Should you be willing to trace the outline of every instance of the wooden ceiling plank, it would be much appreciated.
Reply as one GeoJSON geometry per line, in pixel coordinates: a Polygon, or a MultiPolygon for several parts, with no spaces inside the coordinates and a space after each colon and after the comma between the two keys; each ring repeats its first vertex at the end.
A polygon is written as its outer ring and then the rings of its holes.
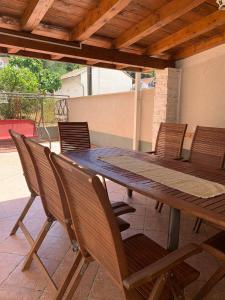
{"type": "Polygon", "coordinates": [[[186,58],[202,52],[217,46],[221,45],[225,43],[225,33],[221,33],[210,38],[205,39],[199,42],[192,45],[179,50],[173,54],[174,59],[178,60],[186,58]]]}
{"type": "Polygon", "coordinates": [[[193,23],[173,34],[157,42],[152,44],[148,49],[146,53],[149,55],[157,55],[164,52],[165,51],[173,48],[185,42],[203,34],[212,30],[224,24],[225,24],[225,11],[221,11],[217,10],[217,11],[207,16],[200,19],[200,20],[193,23]]]}
{"type": "Polygon", "coordinates": [[[52,5],[53,4],[54,0],[30,0],[28,5],[21,19],[21,27],[22,29],[27,31],[31,31],[37,26],[38,26],[41,21],[44,17],[48,10],[52,5]]]}
{"type": "Polygon", "coordinates": [[[168,3],[157,10],[153,12],[146,18],[142,21],[132,27],[119,36],[114,42],[114,46],[118,49],[118,48],[127,47],[148,35],[154,32],[193,9],[201,4],[206,0],[192,0],[194,1],[186,0],[173,0],[168,3]]]}
{"type": "Polygon", "coordinates": [[[144,55],[138,55],[127,53],[112,49],[107,49],[96,47],[84,45],[83,44],[82,49],[77,48],[77,44],[70,42],[55,39],[47,38],[43,41],[43,37],[28,33],[21,33],[13,31],[1,29],[0,32],[0,46],[7,47],[18,47],[28,51],[40,52],[52,55],[61,55],[72,58],[76,58],[88,60],[98,60],[102,62],[116,64],[120,64],[135,67],[142,68],[149,67],[162,69],[170,66],[174,66],[174,62],[170,61],[154,58],[144,55]]]}
{"type": "Polygon", "coordinates": [[[0,27],[6,29],[16,30],[20,30],[20,23],[19,19],[18,19],[14,17],[6,16],[2,15],[1,17],[0,15],[0,27]]]}
{"type": "Polygon", "coordinates": [[[83,20],[74,28],[71,34],[71,40],[83,41],[87,39],[91,36],[96,32],[105,24],[112,18],[118,14],[121,11],[129,4],[131,0],[101,0],[98,6],[94,9],[90,10],[83,20]]]}

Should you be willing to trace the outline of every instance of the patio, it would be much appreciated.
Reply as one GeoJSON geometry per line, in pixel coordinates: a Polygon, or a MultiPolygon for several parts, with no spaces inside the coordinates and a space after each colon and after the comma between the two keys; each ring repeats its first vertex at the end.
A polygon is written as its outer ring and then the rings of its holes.
{"type": "MultiPolygon", "coordinates": [[[[46,281],[44,276],[33,261],[30,271],[25,272],[21,272],[21,267],[25,256],[28,252],[30,247],[20,229],[14,237],[9,237],[9,231],[15,222],[26,201],[29,194],[22,172],[17,152],[0,153],[1,175],[0,179],[2,184],[0,202],[0,267],[1,271],[0,278],[0,300],[14,300],[39,299],[43,300],[52,299],[53,295],[50,287],[46,285],[46,281]]],[[[131,223],[131,228],[122,235],[125,236],[135,233],[143,232],[148,235],[161,245],[166,246],[169,208],[165,206],[161,215],[154,209],[155,201],[135,193],[132,199],[127,198],[126,190],[122,187],[108,180],[107,185],[109,192],[111,201],[124,201],[128,202],[138,210],[134,215],[127,215],[123,217],[131,223]]],[[[74,254],[62,228],[59,224],[55,224],[50,231],[39,252],[40,255],[58,285],[59,284],[71,263],[74,254]]],[[[108,300],[123,299],[119,291],[112,281],[102,269],[98,267],[96,263],[92,263],[84,277],[78,290],[72,299],[81,300],[108,300]]],[[[187,299],[192,299],[192,296],[220,264],[213,257],[204,253],[189,259],[189,262],[201,272],[199,279],[187,288],[186,293],[187,299]]],[[[193,220],[189,215],[182,215],[181,232],[181,237],[180,241],[181,245],[191,242],[199,242],[209,237],[217,231],[211,227],[204,224],[201,228],[200,234],[196,234],[192,232],[193,220]]],[[[27,224],[33,236],[37,235],[44,218],[44,213],[40,202],[36,201],[27,215],[25,224],[27,224]]],[[[225,278],[216,286],[206,299],[218,300],[224,298],[225,278]]],[[[53,150],[59,153],[59,147],[58,143],[53,143],[53,150]]]]}
{"type": "MultiPolygon", "coordinates": [[[[225,16],[225,0],[167,0],[88,0],[84,1],[72,0],[29,0],[3,1],[0,6],[0,53],[127,71],[135,72],[135,90],[120,97],[111,94],[111,106],[103,94],[104,101],[96,105],[100,99],[69,99],[68,104],[68,121],[90,123],[90,134],[100,140],[102,144],[92,139],[91,143],[105,147],[108,143],[113,147],[145,151],[154,150],[158,140],[157,135],[162,123],[167,124],[181,123],[186,126],[180,146],[180,154],[173,157],[169,162],[157,156],[133,152],[133,158],[139,155],[147,166],[155,159],[155,165],[166,168],[172,164],[170,179],[177,173],[177,181],[181,181],[177,171],[181,170],[187,181],[190,175],[211,181],[210,187],[217,184],[224,189],[225,182],[224,167],[224,137],[204,135],[202,155],[195,163],[186,164],[178,160],[193,152],[190,146],[198,125],[224,131],[224,108],[225,36],[224,32],[225,16]],[[153,93],[142,93],[140,87],[141,73],[156,70],[156,85],[153,93]],[[211,170],[201,166],[202,161],[215,163],[217,152],[217,142],[221,143],[219,156],[223,157],[219,166],[213,165],[211,170]],[[111,119],[107,117],[104,106],[108,107],[111,119]],[[104,132],[105,125],[109,127],[110,131],[104,132]],[[97,106],[99,110],[92,114],[97,106]],[[88,106],[89,100],[93,106],[88,106]]],[[[106,165],[99,169],[93,169],[86,165],[74,160],[77,165],[124,185],[130,192],[135,191],[132,198],[128,198],[126,188],[107,180],[107,186],[111,202],[123,201],[133,206],[137,212],[121,216],[132,226],[121,234],[124,238],[137,233],[145,233],[145,244],[137,243],[127,251],[132,242],[122,241],[116,221],[114,208],[109,205],[106,191],[97,177],[65,162],[60,165],[60,158],[55,159],[45,148],[26,140],[21,151],[26,159],[32,158],[27,165],[29,172],[34,166],[37,177],[30,175],[32,196],[41,194],[45,212],[40,201],[35,201],[25,218],[25,222],[34,240],[27,234],[23,222],[15,236],[9,236],[10,230],[20,214],[29,196],[17,152],[0,153],[1,174],[0,209],[0,300],[54,299],[56,290],[62,295],[67,286],[59,286],[62,281],[72,285],[66,274],[74,266],[72,246],[77,239],[79,245],[77,257],[82,256],[73,275],[77,280],[84,274],[81,283],[73,296],[66,299],[99,300],[146,299],[150,290],[154,299],[171,294],[184,299],[182,294],[186,275],[192,268],[180,263],[188,255],[197,253],[200,247],[205,250],[205,244],[200,246],[190,245],[173,252],[178,246],[179,224],[181,212],[180,246],[191,242],[200,243],[218,232],[213,226],[202,224],[199,235],[192,230],[195,219],[191,215],[212,223],[225,230],[225,205],[224,192],[203,197],[205,184],[199,184],[203,192],[197,195],[142,175],[124,168],[122,176],[120,166],[106,165]],[[42,261],[57,285],[54,290],[40,271],[36,262],[43,268],[42,261]],[[103,268],[92,262],[84,275],[85,267],[93,258],[104,266],[118,286],[113,283],[103,268]],[[155,201],[143,195],[151,195],[165,206],[161,214],[155,208],[155,201]],[[53,165],[66,175],[58,180],[53,165]],[[27,268],[34,257],[34,261],[28,271],[21,272],[24,261],[27,268]],[[45,234],[55,218],[58,222],[53,225],[42,245],[45,234]],[[71,233],[69,241],[59,222],[71,233]],[[166,248],[158,251],[155,242],[166,248]],[[47,214],[47,219],[40,234],[40,229],[47,214]],[[102,254],[97,250],[102,244],[102,254]],[[118,287],[124,290],[123,297],[118,287]],[[146,289],[145,282],[151,282],[146,289]],[[35,253],[41,243],[41,248],[35,253]]],[[[200,272],[200,277],[185,289],[185,299],[193,299],[196,293],[207,281],[220,265],[216,258],[206,253],[207,250],[186,260],[200,272]]],[[[224,277],[204,299],[224,299],[225,281],[224,277]]],[[[69,137],[73,141],[80,141],[79,133],[69,137]]],[[[53,151],[60,152],[58,143],[54,143],[53,151]]],[[[225,271],[224,254],[222,250],[223,271],[225,271]]],[[[80,155],[76,147],[73,156],[80,155]]],[[[187,279],[187,283],[193,282],[196,271],[192,279],[187,279]]],[[[225,243],[220,241],[219,248],[225,243]]],[[[99,168],[97,161],[94,167],[99,168]]],[[[196,186],[190,179],[191,185],[196,186]]]]}

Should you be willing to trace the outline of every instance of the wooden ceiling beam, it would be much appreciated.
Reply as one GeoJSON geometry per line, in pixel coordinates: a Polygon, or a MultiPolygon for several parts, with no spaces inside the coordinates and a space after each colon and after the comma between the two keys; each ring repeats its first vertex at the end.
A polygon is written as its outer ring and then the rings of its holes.
{"type": "Polygon", "coordinates": [[[193,1],[187,0],[173,0],[168,3],[157,10],[153,12],[146,18],[144,20],[133,26],[118,37],[114,42],[115,48],[127,47],[148,35],[154,32],[193,9],[202,4],[206,0],[191,0],[193,1]]]}
{"type": "Polygon", "coordinates": [[[179,50],[173,54],[174,59],[178,60],[186,58],[202,52],[217,46],[221,45],[225,43],[225,33],[220,33],[222,34],[219,34],[210,38],[205,39],[188,47],[179,50]]]}
{"type": "Polygon", "coordinates": [[[224,24],[225,24],[225,11],[219,11],[219,10],[211,14],[200,19],[200,20],[193,23],[173,34],[172,34],[165,38],[157,42],[152,44],[148,49],[146,53],[146,54],[151,55],[157,55],[175,47],[200,35],[210,31],[224,24]]]}
{"type": "MultiPolygon", "coordinates": [[[[29,57],[33,58],[33,57],[41,59],[50,60],[51,58],[52,57],[48,54],[41,53],[37,52],[26,51],[24,50],[20,50],[16,55],[25,57],[29,57]]],[[[74,58],[62,57],[60,60],[60,62],[72,63],[77,64],[84,65],[88,65],[88,62],[84,60],[74,58]]],[[[98,62],[97,67],[106,68],[116,69],[116,67],[114,64],[110,64],[98,62]]],[[[133,71],[140,72],[143,70],[140,68],[129,67],[127,68],[129,71],[133,71]]],[[[5,48],[0,48],[0,53],[7,53],[7,49],[5,48]]]]}
{"type": "Polygon", "coordinates": [[[51,59],[54,60],[59,60],[64,56],[62,55],[51,55],[51,59]]]}
{"type": "Polygon", "coordinates": [[[41,21],[44,17],[48,10],[52,5],[54,1],[55,0],[30,0],[28,5],[24,12],[24,13],[21,19],[21,28],[24,30],[28,31],[32,31],[41,21]]]}
{"type": "Polygon", "coordinates": [[[19,50],[20,52],[20,48],[16,47],[12,47],[14,48],[8,48],[8,54],[14,54],[18,52],[19,50]]]}
{"type": "Polygon", "coordinates": [[[131,1],[132,0],[101,0],[98,6],[95,8],[89,11],[82,21],[78,24],[76,26],[71,33],[71,40],[83,41],[87,39],[91,36],[96,32],[111,19],[115,16],[127,6],[131,1]]]}
{"type": "Polygon", "coordinates": [[[118,64],[141,68],[149,67],[161,69],[171,66],[174,66],[174,62],[170,61],[154,58],[144,55],[138,55],[127,53],[120,51],[112,49],[106,49],[92,46],[82,45],[82,49],[77,48],[77,43],[64,41],[50,38],[46,38],[32,34],[28,33],[22,33],[8,30],[0,29],[0,46],[7,47],[18,47],[28,51],[36,52],[40,52],[52,55],[62,55],[71,58],[75,58],[89,60],[98,60],[105,63],[118,64]]]}

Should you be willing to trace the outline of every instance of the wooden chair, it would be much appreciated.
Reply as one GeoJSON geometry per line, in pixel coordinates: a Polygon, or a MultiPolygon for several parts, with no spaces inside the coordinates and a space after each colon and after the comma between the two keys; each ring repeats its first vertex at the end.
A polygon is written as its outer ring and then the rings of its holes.
{"type": "Polygon", "coordinates": [[[51,158],[63,183],[72,218],[74,228],[79,246],[79,252],[82,257],[80,261],[79,266],[74,274],[73,283],[68,290],[64,299],[71,299],[90,261],[95,260],[104,268],[123,293],[124,299],[130,300],[149,299],[171,299],[173,295],[178,299],[184,299],[183,290],[187,285],[196,280],[199,275],[198,271],[182,261],[193,255],[200,252],[198,245],[191,244],[171,253],[143,234],[134,235],[124,240],[122,240],[107,194],[99,178],[86,170],[80,169],[62,157],[52,154],[51,158]]]}
{"type": "Polygon", "coordinates": [[[167,158],[172,159],[181,159],[182,152],[184,139],[187,127],[187,124],[167,123],[163,123],[163,121],[160,125],[156,141],[155,150],[151,152],[148,153],[153,154],[154,154],[158,156],[167,158]]]}
{"type": "MultiPolygon", "coordinates": [[[[28,269],[31,263],[33,258],[38,258],[41,269],[45,271],[53,288],[57,291],[58,289],[42,263],[37,253],[50,228],[54,221],[58,221],[65,229],[65,231],[70,240],[74,250],[77,250],[76,238],[74,232],[71,228],[72,223],[70,214],[61,181],[58,176],[56,171],[50,159],[50,149],[28,139],[24,139],[25,144],[29,153],[35,170],[43,206],[47,217],[37,238],[33,243],[30,251],[26,259],[22,270],[24,271],[28,269]]],[[[129,228],[130,224],[120,218],[117,218],[118,224],[120,231],[123,231],[129,228]]],[[[118,206],[113,210],[116,216],[123,214],[125,210],[121,210],[118,206]]],[[[68,286],[70,277],[66,277],[66,278],[62,285],[63,290],[68,286]]],[[[74,270],[77,265],[77,257],[71,268],[74,270]]]]}
{"type": "MultiPolygon", "coordinates": [[[[225,128],[219,128],[209,127],[197,126],[195,132],[192,143],[190,151],[190,156],[188,160],[189,162],[210,167],[208,168],[220,169],[224,167],[225,153],[225,128]]],[[[193,230],[197,233],[199,232],[202,222],[202,220],[198,218],[195,223],[193,230]]]]}
{"type": "MultiPolygon", "coordinates": [[[[69,151],[78,151],[82,150],[89,149],[91,148],[90,135],[89,131],[88,122],[58,122],[59,133],[60,139],[60,145],[61,153],[64,154],[69,151]]],[[[113,209],[121,212],[121,214],[135,212],[136,210],[132,207],[126,203],[121,201],[121,202],[112,203],[113,209]]],[[[103,183],[106,190],[107,190],[107,186],[104,178],[102,176],[101,178],[103,183]]]]}
{"type": "Polygon", "coordinates": [[[91,147],[90,136],[89,132],[88,123],[86,122],[58,122],[59,133],[60,141],[60,145],[61,153],[66,153],[64,152],[72,151],[88,149],[91,147]]]}
{"type": "Polygon", "coordinates": [[[31,194],[29,199],[20,216],[19,217],[10,233],[10,235],[14,235],[17,231],[19,227],[20,228],[26,236],[28,231],[25,226],[23,222],[24,219],[35,199],[39,194],[40,196],[39,190],[35,169],[34,170],[33,164],[26,146],[24,142],[24,136],[12,130],[9,130],[9,133],[17,149],[20,159],[23,171],[28,188],[31,194]]]}
{"type": "MultiPolygon", "coordinates": [[[[170,159],[181,159],[182,152],[184,139],[187,127],[187,124],[167,123],[163,123],[163,121],[160,125],[156,141],[155,150],[147,153],[170,159]]],[[[163,204],[157,201],[155,207],[160,213],[163,207],[163,204]]],[[[132,195],[132,191],[128,189],[128,196],[131,197],[132,195]]]]}
{"type": "Polygon", "coordinates": [[[207,252],[213,256],[217,259],[221,261],[221,264],[208,280],[202,287],[194,298],[194,300],[198,300],[205,299],[206,295],[214,288],[217,283],[225,277],[225,232],[221,231],[206,241],[202,243],[202,249],[207,252]]]}

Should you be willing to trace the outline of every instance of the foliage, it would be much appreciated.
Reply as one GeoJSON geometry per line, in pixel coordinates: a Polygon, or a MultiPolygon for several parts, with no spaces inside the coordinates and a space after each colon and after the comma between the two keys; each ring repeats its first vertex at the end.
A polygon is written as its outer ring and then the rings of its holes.
{"type": "Polygon", "coordinates": [[[36,77],[29,69],[25,68],[17,68],[9,65],[4,68],[0,70],[0,89],[1,91],[10,92],[15,92],[13,91],[20,92],[36,92],[38,89],[38,81],[36,77]]]}
{"type": "MultiPolygon", "coordinates": [[[[14,56],[10,56],[8,65],[0,71],[0,91],[9,92],[32,93],[38,92],[43,94],[56,92],[61,86],[60,76],[72,70],[80,67],[79,65],[41,60],[14,56]]],[[[34,114],[37,109],[37,103],[36,99],[16,98],[15,97],[11,98],[8,97],[8,103],[2,103],[0,107],[0,118],[8,119],[15,118],[29,118],[34,114]]],[[[54,99],[47,99],[44,103],[45,118],[50,122],[54,122],[54,99]]]]}
{"type": "Polygon", "coordinates": [[[79,65],[56,62],[53,62],[45,60],[25,58],[13,56],[9,58],[9,65],[19,68],[26,68],[30,70],[37,78],[38,82],[38,90],[43,93],[53,93],[60,89],[61,85],[60,77],[64,74],[72,70],[80,67],[79,65]]]}

